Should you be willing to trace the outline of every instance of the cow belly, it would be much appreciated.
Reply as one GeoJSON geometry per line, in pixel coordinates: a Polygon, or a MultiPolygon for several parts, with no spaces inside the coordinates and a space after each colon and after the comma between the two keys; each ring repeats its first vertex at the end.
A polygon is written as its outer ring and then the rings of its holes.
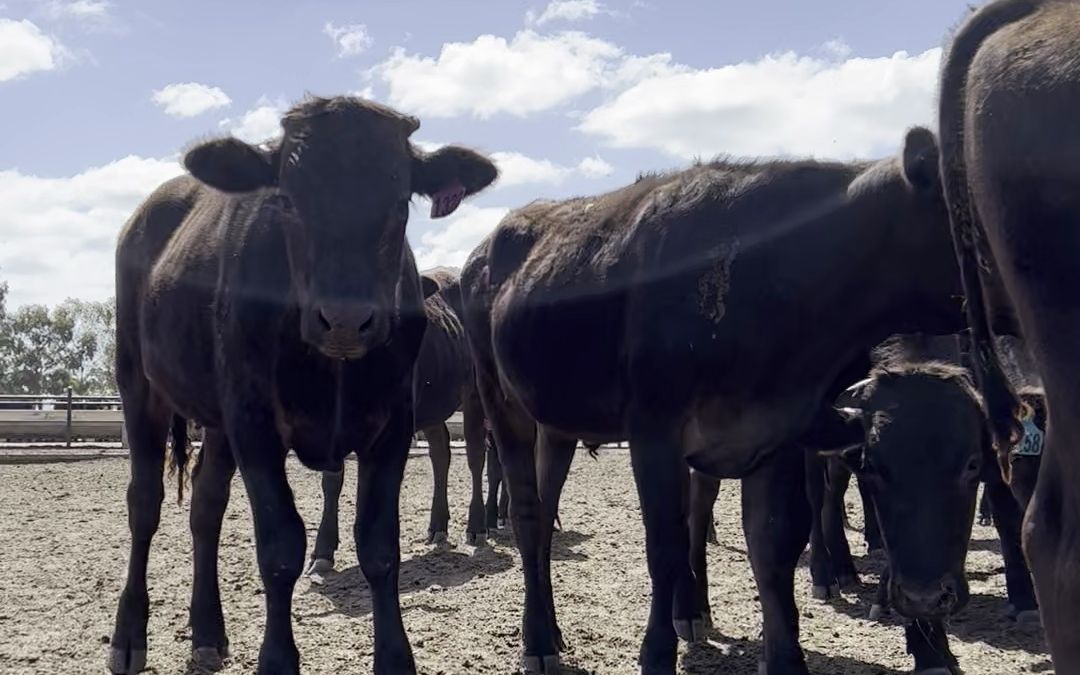
{"type": "Polygon", "coordinates": [[[739,479],[749,474],[780,445],[792,439],[800,425],[805,426],[807,407],[795,401],[788,403],[752,404],[724,401],[716,401],[699,405],[693,414],[689,416],[683,429],[683,445],[688,465],[696,470],[717,479],[739,479]]]}
{"type": "Polygon", "coordinates": [[[603,301],[574,300],[539,306],[524,307],[511,305],[508,310],[494,316],[493,331],[495,356],[504,382],[538,422],[572,435],[583,436],[597,435],[617,436],[622,432],[621,354],[622,339],[617,308],[603,301]]]}

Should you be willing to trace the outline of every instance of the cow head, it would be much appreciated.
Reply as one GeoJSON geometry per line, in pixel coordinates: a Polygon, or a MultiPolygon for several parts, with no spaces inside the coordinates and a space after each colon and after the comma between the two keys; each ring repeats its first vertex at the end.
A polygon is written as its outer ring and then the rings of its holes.
{"type": "Polygon", "coordinates": [[[903,149],[899,157],[882,161],[869,167],[850,185],[849,196],[858,205],[865,221],[886,225],[889,238],[880,242],[882,260],[887,261],[876,269],[880,278],[891,286],[889,315],[895,332],[956,333],[967,327],[962,304],[963,294],[939,169],[939,153],[937,141],[933,133],[923,127],[914,127],[906,133],[903,149]]]}
{"type": "Polygon", "coordinates": [[[299,305],[301,339],[331,358],[358,358],[387,339],[396,316],[397,288],[404,258],[405,232],[412,194],[423,194],[435,199],[442,216],[451,213],[463,197],[483,189],[497,177],[495,164],[471,150],[451,145],[429,154],[412,146],[408,138],[419,126],[418,120],[372,102],[350,97],[311,98],[289,110],[282,119],[283,137],[270,151],[230,138],[209,141],[189,150],[183,163],[198,180],[225,192],[245,192],[264,188],[274,190],[267,198],[277,208],[285,235],[293,292],[299,305]]]}
{"type": "Polygon", "coordinates": [[[853,391],[854,407],[844,409],[863,429],[864,443],[839,452],[844,462],[870,488],[886,547],[891,575],[889,595],[898,613],[911,618],[941,618],[961,608],[970,597],[963,570],[972,526],[978,485],[990,447],[984,410],[965,370],[944,364],[927,363],[879,367],[853,391]]]}

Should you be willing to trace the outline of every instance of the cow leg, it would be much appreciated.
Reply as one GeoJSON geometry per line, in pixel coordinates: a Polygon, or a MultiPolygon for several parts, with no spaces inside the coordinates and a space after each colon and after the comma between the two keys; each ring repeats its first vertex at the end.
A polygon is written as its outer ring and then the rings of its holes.
{"type": "Polygon", "coordinates": [[[149,599],[146,576],[151,541],[159,525],[161,506],[164,497],[163,474],[165,462],[165,447],[171,413],[148,391],[148,385],[143,381],[136,387],[122,390],[129,447],[130,477],[127,490],[128,522],[131,538],[126,584],[119,600],[108,665],[112,672],[125,675],[139,672],[144,669],[147,657],[147,627],[149,615],[149,599]]]}
{"type": "MultiPolygon", "coordinates": [[[[285,469],[286,450],[276,430],[273,415],[269,410],[250,410],[248,404],[225,418],[237,420],[228,426],[228,441],[245,485],[254,522],[257,558],[265,593],[266,619],[263,638],[258,660],[257,675],[293,675],[299,673],[299,654],[295,644],[291,623],[292,592],[304,566],[305,532],[303,523],[297,511],[285,469]]],[[[240,401],[249,398],[237,396],[240,401]]]]}
{"type": "Polygon", "coordinates": [[[416,670],[410,646],[403,626],[398,587],[400,560],[400,525],[399,512],[400,490],[409,450],[413,423],[411,402],[405,402],[392,416],[377,443],[357,461],[359,465],[354,532],[359,565],[371,590],[375,633],[374,675],[390,675],[415,674],[416,670]]]}
{"type": "Polygon", "coordinates": [[[845,497],[851,478],[851,472],[838,461],[832,461],[827,463],[828,477],[828,487],[825,493],[826,498],[822,515],[822,532],[829,551],[835,577],[841,588],[849,588],[858,584],[859,577],[851,555],[844,524],[845,504],[845,497]]]}
{"type": "Polygon", "coordinates": [[[463,422],[467,461],[472,481],[472,486],[466,533],[466,542],[471,545],[480,545],[486,542],[488,534],[487,530],[483,488],[483,483],[486,447],[486,433],[484,427],[484,413],[477,393],[471,391],[463,401],[463,422]]]}
{"type": "MultiPolygon", "coordinates": [[[[498,458],[498,453],[492,432],[488,432],[485,439],[486,443],[488,490],[486,501],[486,522],[489,530],[500,529],[505,526],[505,516],[499,512],[500,492],[500,486],[503,482],[502,468],[498,458]]],[[[502,490],[505,494],[505,486],[502,490]]]]}
{"type": "Polygon", "coordinates": [[[1034,588],[1027,562],[1024,556],[1021,543],[1021,528],[1022,514],[1009,486],[1003,480],[995,462],[988,471],[990,475],[984,488],[984,495],[988,495],[994,516],[993,523],[999,535],[1005,567],[1007,593],[1010,605],[1010,616],[1020,623],[1038,622],[1039,617],[1034,588]]]}
{"type": "Polygon", "coordinates": [[[235,462],[222,431],[210,428],[207,432],[192,479],[193,487],[189,522],[192,534],[194,551],[194,574],[190,612],[192,635],[193,661],[202,667],[213,670],[220,668],[224,659],[228,656],[228,644],[221,604],[218,569],[219,543],[223,517],[230,498],[231,482],[236,470],[235,462]]]}
{"type": "Polygon", "coordinates": [[[979,503],[978,516],[978,524],[981,526],[989,526],[994,524],[993,509],[989,486],[987,483],[983,488],[979,503]]]}
{"type": "Polygon", "coordinates": [[[574,438],[559,438],[541,426],[539,430],[537,446],[537,465],[540,502],[542,517],[540,525],[541,529],[540,562],[550,623],[560,652],[566,648],[556,617],[551,579],[551,551],[555,520],[561,495],[578,441],[574,438]]]}
{"type": "Polygon", "coordinates": [[[526,673],[551,675],[559,673],[558,638],[550,620],[553,612],[548,610],[540,553],[542,537],[542,508],[540,502],[534,449],[536,440],[536,423],[484,378],[481,382],[481,390],[486,410],[493,413],[491,420],[505,482],[513,502],[511,521],[518,549],[521,557],[525,591],[522,634],[523,648],[522,664],[526,673]]]}
{"type": "Polygon", "coordinates": [[[705,629],[696,601],[697,593],[690,564],[689,511],[689,473],[676,436],[653,430],[639,430],[631,434],[630,453],[645,526],[647,561],[652,584],[652,598],[647,628],[640,654],[641,671],[643,675],[674,673],[677,656],[677,636],[691,641],[704,637],[705,629]]]}
{"type": "Polygon", "coordinates": [[[914,675],[950,675],[959,671],[959,665],[949,647],[947,634],[941,621],[916,620],[904,626],[908,653],[913,656],[915,663],[914,675]]]}
{"type": "Polygon", "coordinates": [[[824,600],[831,595],[840,595],[833,563],[824,535],[822,521],[827,489],[825,476],[827,460],[815,452],[806,452],[804,460],[805,482],[811,517],[810,546],[810,569],[812,584],[812,595],[815,599],[824,600]]]}
{"type": "Polygon", "coordinates": [[[871,607],[868,618],[871,620],[880,620],[889,609],[889,594],[888,590],[891,573],[889,568],[886,564],[882,571],[876,591],[876,595],[874,603],[871,607]]]}
{"type": "Polygon", "coordinates": [[[856,477],[856,482],[860,495],[864,517],[864,539],[869,555],[884,549],[882,537],[872,496],[868,488],[861,479],[856,477]]]}
{"type": "Polygon", "coordinates": [[[711,625],[711,609],[708,592],[709,590],[706,551],[709,540],[710,528],[713,523],[713,511],[720,487],[720,481],[695,471],[691,471],[690,488],[690,558],[696,590],[697,601],[707,630],[711,625]]]}
{"type": "Polygon", "coordinates": [[[506,524],[510,522],[510,493],[505,480],[505,474],[500,474],[504,476],[500,487],[500,492],[498,504],[498,519],[501,527],[505,527],[506,524]]]}
{"type": "Polygon", "coordinates": [[[326,574],[334,568],[336,550],[339,546],[339,503],[344,481],[344,463],[338,471],[322,471],[320,480],[323,497],[323,509],[310,563],[304,573],[314,583],[322,583],[326,574]]]}
{"type": "Polygon", "coordinates": [[[433,490],[427,544],[445,544],[448,540],[449,509],[448,502],[448,480],[451,461],[451,452],[449,431],[444,422],[424,429],[423,432],[428,442],[430,459],[433,471],[433,490]]]}
{"type": "Polygon", "coordinates": [[[1080,553],[1080,502],[1076,494],[1076,473],[1065,466],[1064,455],[1071,453],[1070,461],[1080,445],[1080,434],[1066,434],[1066,425],[1071,424],[1070,411],[1063,412],[1060,423],[1053,415],[1054,408],[1050,408],[1044,452],[1036,486],[1024,518],[1023,543],[1034,576],[1042,621],[1057,673],[1071,673],[1080,671],[1080,636],[1076,629],[1077,601],[1080,596],[1080,575],[1076,571],[1080,553]]]}
{"type": "Polygon", "coordinates": [[[794,598],[794,573],[798,560],[808,541],[811,527],[805,490],[804,461],[800,450],[792,447],[782,447],[758,469],[742,480],[743,529],[747,540],[751,563],[760,597],[764,622],[764,646],[763,662],[758,671],[764,675],[809,675],[799,641],[799,620],[794,598]]]}

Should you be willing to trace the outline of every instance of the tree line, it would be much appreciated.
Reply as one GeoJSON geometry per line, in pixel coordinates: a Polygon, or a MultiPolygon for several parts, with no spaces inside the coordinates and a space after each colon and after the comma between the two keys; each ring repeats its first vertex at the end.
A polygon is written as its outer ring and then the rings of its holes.
{"type": "Polygon", "coordinates": [[[7,309],[8,284],[0,282],[0,394],[63,394],[69,385],[76,395],[107,395],[116,393],[115,374],[115,303],[113,299],[97,302],[70,298],[52,308],[42,305],[24,305],[12,310],[7,309]]]}

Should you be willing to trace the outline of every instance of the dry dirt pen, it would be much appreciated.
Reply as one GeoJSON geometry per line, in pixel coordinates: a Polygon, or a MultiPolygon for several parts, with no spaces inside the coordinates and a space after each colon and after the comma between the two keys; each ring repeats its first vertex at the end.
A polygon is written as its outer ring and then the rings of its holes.
{"type": "MultiPolygon", "coordinates": [[[[124,498],[128,467],[125,458],[110,458],[76,463],[0,465],[0,673],[103,673],[116,603],[124,578],[129,539],[124,498]]],[[[468,478],[464,457],[455,456],[451,476],[451,549],[435,549],[425,544],[431,485],[431,467],[424,456],[409,460],[402,497],[402,610],[420,671],[427,674],[513,673],[518,661],[522,583],[516,551],[509,533],[495,533],[489,546],[476,549],[462,545],[468,478]]],[[[636,674],[635,662],[648,610],[649,586],[637,500],[626,451],[603,451],[595,462],[582,451],[575,460],[559,514],[566,531],[555,534],[553,574],[559,619],[570,650],[563,655],[567,674],[636,674]]],[[[372,672],[372,606],[349,539],[356,466],[350,462],[342,503],[343,546],[338,556],[339,572],[321,588],[301,579],[294,595],[294,626],[305,674],[372,672]]],[[[864,580],[862,589],[826,604],[811,599],[805,557],[795,580],[804,644],[812,673],[847,675],[890,675],[911,670],[900,625],[866,620],[878,565],[865,557],[860,533],[849,533],[864,580]]],[[[711,594],[716,630],[707,644],[681,649],[679,673],[757,673],[761,616],[741,530],[738,482],[725,483],[716,511],[720,544],[709,548],[711,594]]],[[[968,675],[1052,673],[1041,634],[1007,621],[1003,569],[994,530],[976,525],[968,567],[973,602],[950,625],[952,648],[968,675]]],[[[167,675],[195,673],[188,665],[190,638],[187,620],[192,567],[186,508],[167,500],[150,562],[149,672],[167,675]]],[[[220,568],[223,604],[233,655],[222,672],[229,675],[253,673],[265,614],[247,499],[237,478],[223,530],[220,568]]],[[[291,479],[312,546],[321,501],[318,476],[290,461],[291,479]]],[[[862,523],[853,488],[848,496],[854,525],[862,523]]]]}

